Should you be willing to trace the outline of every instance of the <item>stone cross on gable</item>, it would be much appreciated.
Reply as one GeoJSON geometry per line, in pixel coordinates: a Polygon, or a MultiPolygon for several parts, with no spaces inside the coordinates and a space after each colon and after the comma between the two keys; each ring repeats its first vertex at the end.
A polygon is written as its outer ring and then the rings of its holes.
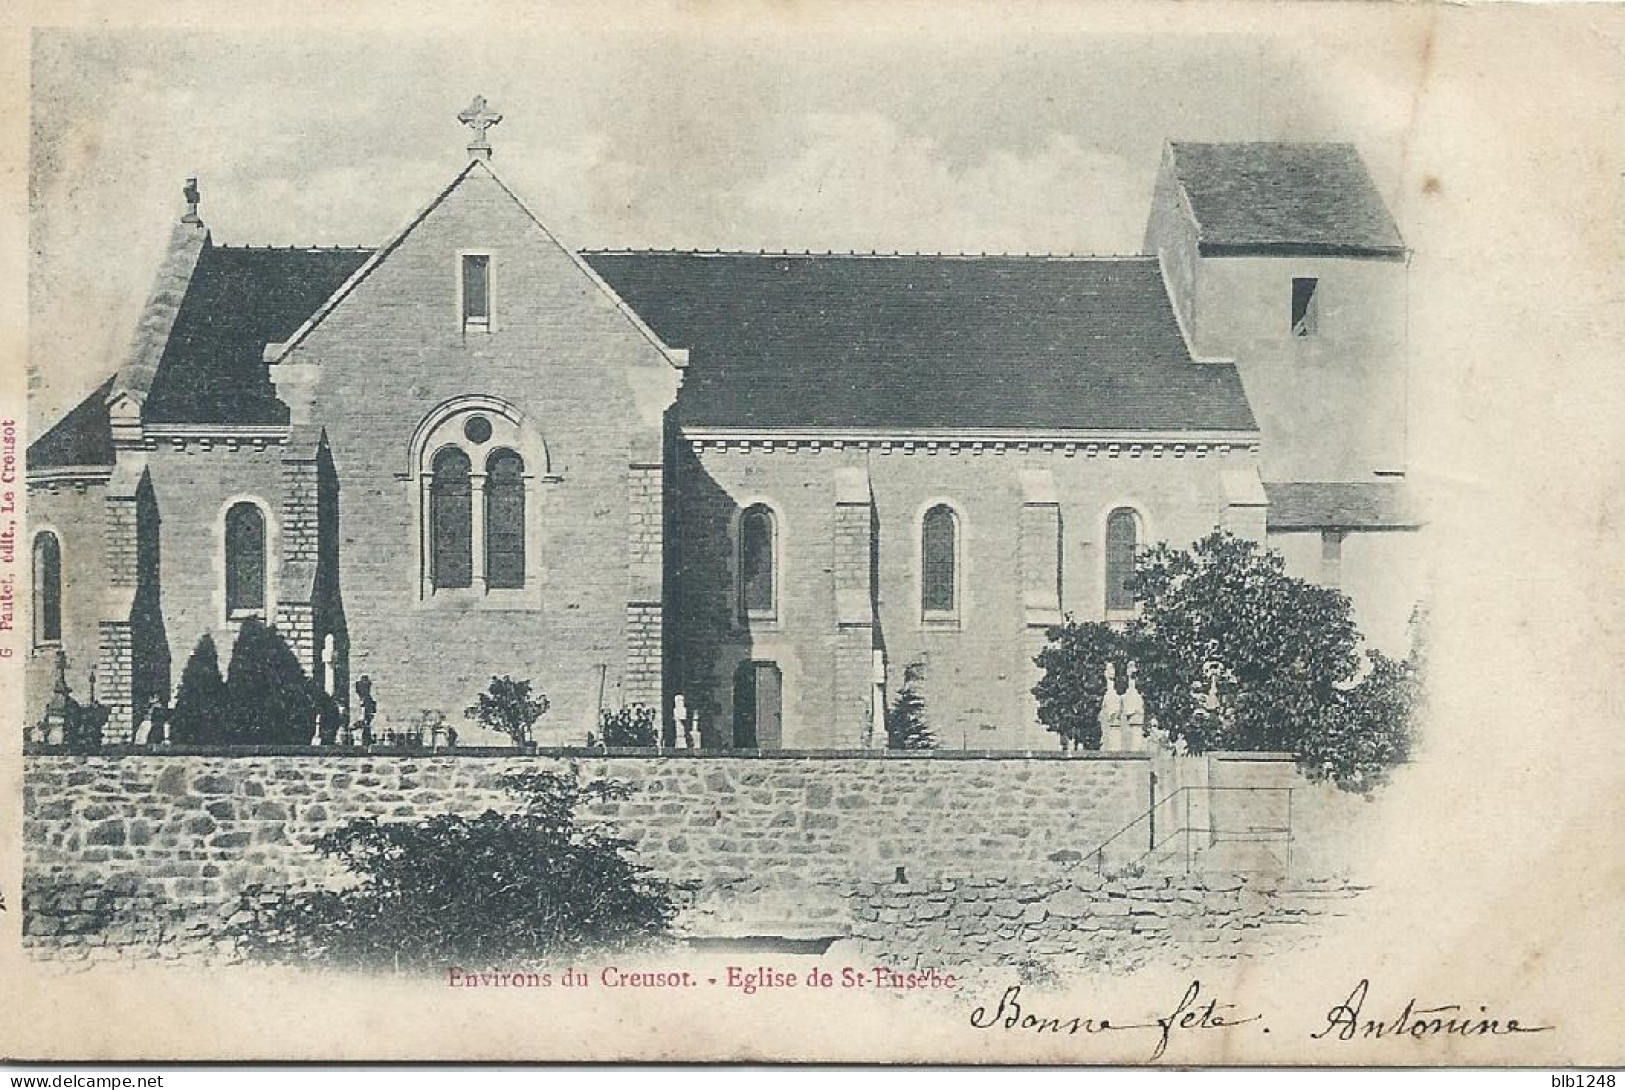
{"type": "Polygon", "coordinates": [[[487,135],[487,130],[502,121],[502,116],[489,108],[484,96],[475,96],[469,107],[458,114],[458,120],[475,133],[475,138],[468,146],[467,150],[472,157],[487,160],[491,157],[492,150],[487,135]]]}

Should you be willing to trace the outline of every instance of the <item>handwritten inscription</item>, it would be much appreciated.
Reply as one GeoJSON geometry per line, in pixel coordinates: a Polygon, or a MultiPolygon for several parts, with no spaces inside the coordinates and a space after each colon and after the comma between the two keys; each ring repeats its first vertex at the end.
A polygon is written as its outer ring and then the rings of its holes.
{"type": "Polygon", "coordinates": [[[1108,1017],[1063,1016],[1043,1015],[1022,1007],[1020,984],[1007,988],[992,1011],[982,1005],[971,1013],[971,1026],[980,1029],[999,1029],[1057,1035],[1096,1034],[1111,1032],[1155,1032],[1157,1036],[1149,1059],[1155,1061],[1162,1057],[1177,1032],[1220,1030],[1256,1021],[1262,1016],[1236,1014],[1236,1005],[1213,998],[1204,998],[1201,981],[1193,980],[1171,1012],[1144,1022],[1114,1022],[1108,1017]]]}
{"type": "MultiPolygon", "coordinates": [[[[970,1025],[977,1029],[1052,1036],[1087,1036],[1123,1032],[1154,1035],[1150,1061],[1161,1059],[1177,1036],[1227,1029],[1263,1020],[1261,1015],[1238,1013],[1237,1006],[1205,992],[1200,980],[1193,980],[1169,1013],[1148,1020],[1122,1021],[1097,1013],[1056,1012],[1041,1009],[1023,997],[1021,984],[1007,987],[996,1003],[977,1006],[970,1014],[970,1025]]],[[[1425,1006],[1413,996],[1388,1017],[1368,1017],[1365,1010],[1371,982],[1362,979],[1348,995],[1326,1012],[1323,1026],[1307,1035],[1313,1040],[1348,1041],[1359,1039],[1405,1038],[1415,1040],[1443,1037],[1492,1037],[1551,1031],[1552,1026],[1527,1024],[1527,1019],[1493,1015],[1482,1004],[1474,1014],[1460,1003],[1425,1006]]],[[[1264,1034],[1271,1031],[1261,1023],[1257,1028],[1264,1034]]]]}
{"type": "Polygon", "coordinates": [[[1486,1006],[1478,1005],[1477,1014],[1465,1013],[1462,1004],[1420,1005],[1416,997],[1410,997],[1397,1014],[1390,1018],[1364,1016],[1371,982],[1363,978],[1343,1001],[1328,1010],[1324,1028],[1309,1035],[1314,1040],[1350,1041],[1359,1039],[1505,1036],[1549,1031],[1554,1027],[1524,1025],[1518,1017],[1491,1017],[1486,1006]]]}

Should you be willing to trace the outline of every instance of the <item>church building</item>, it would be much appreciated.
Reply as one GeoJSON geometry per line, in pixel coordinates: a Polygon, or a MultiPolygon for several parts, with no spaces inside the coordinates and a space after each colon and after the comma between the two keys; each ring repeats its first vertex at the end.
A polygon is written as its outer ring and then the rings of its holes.
{"type": "Polygon", "coordinates": [[[704,748],[857,749],[885,746],[878,713],[914,665],[938,744],[954,749],[1053,750],[1030,694],[1046,629],[1063,618],[1124,619],[1135,605],[1124,587],[1137,549],[1162,541],[1183,547],[1219,526],[1280,548],[1294,573],[1345,588],[1375,643],[1403,653],[1418,521],[1404,500],[1407,248],[1357,152],[1347,144],[1168,144],[1158,173],[1139,257],[895,255],[570,250],[496,173],[486,130],[500,119],[479,100],[460,117],[475,133],[466,164],[396,234],[373,249],[252,247],[217,243],[204,223],[193,180],[128,353],[96,391],[34,440],[27,453],[32,592],[31,705],[48,696],[60,652],[75,690],[112,709],[112,738],[126,737],[152,701],[170,701],[187,657],[204,633],[226,654],[247,617],[273,624],[313,677],[347,707],[365,674],[387,720],[436,709],[455,721],[495,674],[530,679],[552,704],[536,730],[542,744],[581,745],[602,711],[636,703],[694,713],[704,748]]]}

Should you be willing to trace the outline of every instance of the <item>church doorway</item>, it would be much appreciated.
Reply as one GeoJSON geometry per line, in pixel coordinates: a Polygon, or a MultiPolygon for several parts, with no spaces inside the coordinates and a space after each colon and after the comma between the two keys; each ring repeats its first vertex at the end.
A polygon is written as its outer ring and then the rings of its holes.
{"type": "Polygon", "coordinates": [[[782,743],[782,676],[776,663],[768,661],[748,661],[741,664],[735,676],[733,746],[737,749],[779,749],[782,743]]]}

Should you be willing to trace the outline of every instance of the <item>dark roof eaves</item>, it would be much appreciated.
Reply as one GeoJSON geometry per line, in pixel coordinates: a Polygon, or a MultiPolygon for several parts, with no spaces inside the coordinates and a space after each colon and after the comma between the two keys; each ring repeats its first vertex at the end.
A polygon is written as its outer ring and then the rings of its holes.
{"type": "Polygon", "coordinates": [[[1198,249],[1200,256],[1221,258],[1232,257],[1315,257],[1360,258],[1390,261],[1406,261],[1410,252],[1405,246],[1379,247],[1292,242],[1215,242],[1199,240],[1198,249]]]}
{"type": "Polygon", "coordinates": [[[1371,532],[1413,532],[1421,529],[1426,525],[1425,520],[1413,517],[1400,519],[1277,518],[1266,515],[1266,530],[1275,532],[1318,531],[1329,530],[1371,532]]]}

